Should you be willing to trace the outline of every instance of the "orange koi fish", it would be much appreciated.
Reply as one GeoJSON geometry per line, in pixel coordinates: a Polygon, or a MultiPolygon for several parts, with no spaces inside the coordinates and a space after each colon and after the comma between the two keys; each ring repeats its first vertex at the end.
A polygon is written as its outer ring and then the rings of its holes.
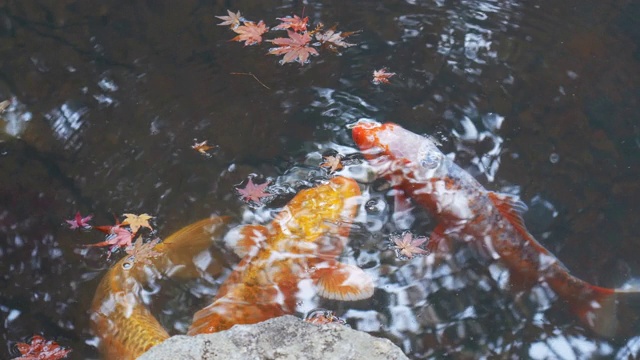
{"type": "Polygon", "coordinates": [[[93,299],[90,318],[92,330],[100,340],[99,348],[106,359],[128,360],[136,358],[153,346],[159,344],[170,336],[148,309],[141,298],[142,287],[157,279],[160,274],[173,277],[193,278],[199,275],[199,271],[194,262],[193,257],[209,248],[216,237],[221,238],[221,230],[225,228],[226,218],[212,217],[192,224],[173,234],[152,249],[161,256],[148,260],[152,266],[145,266],[130,256],[126,256],[111,267],[99,284],[93,299]]]}
{"type": "Polygon", "coordinates": [[[268,226],[245,226],[235,231],[235,235],[227,238],[233,243],[236,253],[244,258],[223,284],[213,302],[195,314],[188,335],[216,332],[227,329],[236,324],[253,324],[281,315],[294,313],[299,282],[310,278],[318,289],[318,294],[326,298],[341,300],[359,300],[368,298],[373,295],[374,286],[371,278],[358,267],[340,263],[336,259],[343,251],[350,231],[349,224],[356,214],[360,192],[356,181],[342,177],[335,177],[325,184],[299,192],[268,226]]]}
{"type": "Polygon", "coordinates": [[[601,336],[613,336],[621,333],[632,321],[620,316],[617,307],[627,294],[639,294],[635,292],[610,289],[592,285],[571,275],[565,267],[527,231],[519,211],[526,208],[523,203],[511,196],[488,191],[469,174],[442,153],[432,139],[415,134],[393,123],[382,124],[370,121],[361,120],[352,129],[353,138],[365,156],[386,179],[430,212],[438,224],[432,235],[430,250],[443,249],[446,241],[462,241],[473,245],[482,253],[502,262],[509,269],[512,283],[523,281],[528,287],[540,282],[545,282],[585,325],[601,336]]]}

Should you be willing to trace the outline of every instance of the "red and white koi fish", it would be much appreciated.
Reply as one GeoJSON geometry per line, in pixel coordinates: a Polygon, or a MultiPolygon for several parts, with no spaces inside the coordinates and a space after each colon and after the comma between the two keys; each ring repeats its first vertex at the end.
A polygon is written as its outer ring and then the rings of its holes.
{"type": "Polygon", "coordinates": [[[360,191],[356,181],[343,177],[334,177],[326,184],[300,191],[267,227],[251,225],[240,227],[233,237],[228,237],[238,255],[243,256],[242,261],[222,285],[212,303],[195,314],[188,335],[216,332],[227,329],[236,324],[253,324],[281,315],[295,313],[299,281],[311,279],[317,287],[319,296],[331,299],[354,301],[368,298],[373,295],[374,287],[372,279],[360,268],[338,262],[336,258],[341,254],[346,244],[350,229],[349,225],[356,213],[360,191]]]}
{"type": "Polygon", "coordinates": [[[630,319],[622,319],[617,309],[618,303],[629,295],[638,296],[638,292],[618,290],[594,286],[571,275],[558,259],[533,238],[526,228],[519,212],[525,205],[512,196],[495,193],[487,190],[470,175],[442,153],[432,139],[411,132],[394,123],[380,123],[362,120],[353,127],[353,138],[365,156],[380,173],[390,181],[391,185],[402,190],[417,203],[427,209],[436,220],[437,226],[433,233],[429,248],[436,251],[450,240],[463,241],[475,246],[482,253],[502,262],[509,269],[512,283],[519,281],[530,287],[539,282],[546,282],[562,301],[566,302],[584,324],[601,336],[614,336],[628,330],[630,319]]]}

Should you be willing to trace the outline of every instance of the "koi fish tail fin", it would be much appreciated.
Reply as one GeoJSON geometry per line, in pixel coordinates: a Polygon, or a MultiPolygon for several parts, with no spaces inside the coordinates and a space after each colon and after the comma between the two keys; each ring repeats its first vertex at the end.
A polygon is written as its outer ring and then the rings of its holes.
{"type": "Polygon", "coordinates": [[[608,338],[614,337],[619,331],[620,323],[618,309],[618,295],[615,290],[611,289],[588,285],[589,289],[586,293],[574,298],[573,304],[570,304],[573,311],[579,318],[583,325],[587,327],[598,335],[608,338]]]}
{"type": "Polygon", "coordinates": [[[168,237],[153,249],[164,255],[155,259],[154,264],[159,271],[166,274],[171,277],[178,277],[187,279],[198,277],[202,271],[208,268],[211,264],[212,260],[210,256],[204,256],[200,259],[198,255],[207,250],[213,243],[215,238],[222,238],[222,234],[225,229],[229,219],[228,217],[211,217],[196,222],[186,226],[174,233],[168,237]]]}
{"type": "Polygon", "coordinates": [[[585,325],[599,335],[613,340],[618,339],[623,339],[637,335],[640,331],[640,289],[631,290],[610,289],[592,286],[594,292],[592,298],[589,302],[583,302],[584,306],[575,308],[577,314],[585,325]]]}

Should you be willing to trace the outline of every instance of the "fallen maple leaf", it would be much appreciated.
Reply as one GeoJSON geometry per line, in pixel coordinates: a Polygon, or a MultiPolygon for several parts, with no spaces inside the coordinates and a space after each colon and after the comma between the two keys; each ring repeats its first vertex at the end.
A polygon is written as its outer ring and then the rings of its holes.
{"type": "Polygon", "coordinates": [[[219,26],[230,25],[232,29],[237,27],[245,20],[241,15],[240,11],[239,11],[235,14],[229,10],[227,10],[228,14],[228,16],[214,16],[222,20],[224,20],[224,22],[217,24],[219,26]]]}
{"type": "Polygon", "coordinates": [[[397,74],[393,73],[388,73],[385,68],[383,68],[379,70],[375,70],[373,73],[373,78],[372,82],[376,85],[383,84],[388,84],[389,82],[389,78],[397,74]]]}
{"type": "Polygon", "coordinates": [[[303,65],[308,61],[309,55],[313,55],[315,56],[319,55],[316,49],[309,46],[311,39],[310,35],[307,33],[300,34],[290,30],[287,30],[289,38],[277,38],[269,41],[276,45],[281,46],[279,47],[270,49],[268,54],[277,55],[285,54],[280,63],[283,64],[296,61],[303,65]]]}
{"type": "Polygon", "coordinates": [[[215,148],[215,146],[211,146],[207,144],[207,140],[204,141],[199,143],[198,143],[196,139],[195,142],[192,146],[193,149],[206,156],[210,156],[210,155],[207,151],[215,148]]]}
{"type": "Polygon", "coordinates": [[[153,264],[149,261],[153,258],[160,257],[162,253],[155,251],[154,248],[160,241],[159,237],[147,243],[143,243],[142,239],[140,236],[132,246],[125,249],[126,253],[130,255],[128,259],[122,264],[125,269],[131,269],[136,263],[140,263],[148,265],[152,265],[153,264]]]}
{"type": "Polygon", "coordinates": [[[81,216],[80,212],[77,212],[74,219],[70,220],[64,220],[70,225],[70,229],[86,228],[90,228],[92,226],[87,223],[93,218],[93,215],[89,215],[85,217],[81,216]]]}
{"type": "Polygon", "coordinates": [[[58,360],[66,357],[71,350],[62,348],[55,342],[51,340],[45,340],[42,336],[34,335],[31,340],[31,344],[25,343],[17,343],[17,349],[21,352],[21,356],[17,358],[13,360],[21,359],[19,360],[58,360]]]}
{"type": "Polygon", "coordinates": [[[245,21],[244,25],[231,29],[235,32],[240,34],[229,41],[238,41],[240,42],[245,41],[245,46],[253,45],[262,42],[262,35],[269,30],[265,25],[263,21],[261,21],[257,24],[249,21],[245,21]]]}
{"type": "Polygon", "coordinates": [[[419,247],[429,239],[423,236],[414,238],[412,232],[407,231],[400,236],[392,236],[393,244],[392,246],[395,250],[398,257],[405,257],[409,259],[413,258],[414,255],[423,255],[429,252],[419,247]]]}
{"type": "Polygon", "coordinates": [[[123,214],[125,218],[121,225],[128,225],[133,233],[137,233],[140,227],[145,227],[149,229],[152,229],[148,221],[153,217],[145,213],[140,215],[131,214],[129,213],[123,214]]]}
{"type": "MultiPolygon", "coordinates": [[[[130,231],[126,229],[121,227],[121,225],[111,226],[109,230],[107,240],[94,244],[90,244],[85,246],[92,247],[97,247],[110,246],[108,256],[109,258],[111,253],[119,248],[126,248],[132,245],[133,235],[130,231]]],[[[104,230],[100,228],[100,230],[104,232],[104,230]]],[[[106,227],[99,227],[104,228],[106,227]]]]}
{"type": "Polygon", "coordinates": [[[276,18],[282,22],[271,30],[284,30],[291,29],[297,32],[303,32],[307,30],[307,24],[309,20],[309,17],[301,18],[296,15],[293,15],[293,17],[289,16],[282,18],[276,18]]]}
{"type": "Polygon", "coordinates": [[[336,33],[334,29],[330,29],[324,32],[317,32],[315,35],[316,39],[318,40],[320,45],[333,51],[337,52],[337,48],[340,47],[346,48],[356,45],[354,44],[345,42],[344,39],[348,36],[353,34],[354,32],[343,33],[341,32],[337,32],[336,33]]]}
{"type": "Polygon", "coordinates": [[[256,203],[260,203],[262,199],[273,195],[265,191],[270,182],[268,180],[264,183],[258,185],[254,184],[250,176],[247,183],[244,188],[235,188],[241,196],[244,201],[248,202],[252,201],[256,203]]]}
{"type": "Polygon", "coordinates": [[[323,161],[320,165],[320,167],[327,168],[328,168],[330,173],[332,173],[343,168],[342,161],[341,163],[342,157],[342,156],[338,154],[334,155],[336,156],[329,156],[323,157],[323,161]]]}

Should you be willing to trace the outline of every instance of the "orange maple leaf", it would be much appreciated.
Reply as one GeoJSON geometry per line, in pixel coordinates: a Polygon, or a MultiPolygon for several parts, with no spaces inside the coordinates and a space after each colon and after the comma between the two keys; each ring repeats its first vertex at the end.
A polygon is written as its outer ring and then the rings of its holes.
{"type": "Polygon", "coordinates": [[[262,39],[262,35],[269,30],[265,25],[263,21],[261,21],[257,24],[249,21],[245,21],[244,25],[231,29],[235,32],[240,34],[229,41],[234,41],[245,42],[245,46],[261,43],[262,39]]]}
{"type": "Polygon", "coordinates": [[[296,15],[293,15],[293,17],[289,16],[282,18],[278,18],[276,19],[282,21],[280,24],[273,28],[273,30],[284,30],[291,29],[297,32],[303,32],[307,30],[307,24],[309,20],[309,17],[301,18],[296,15]]]}
{"type": "Polygon", "coordinates": [[[319,55],[316,49],[309,46],[311,39],[310,35],[307,33],[300,34],[290,30],[287,30],[289,38],[278,38],[271,40],[267,40],[280,47],[270,49],[268,54],[277,55],[285,54],[280,63],[283,64],[296,61],[303,65],[307,62],[310,55],[318,56],[319,55]]]}
{"type": "Polygon", "coordinates": [[[387,72],[386,68],[383,68],[379,70],[375,70],[373,73],[373,78],[372,82],[376,85],[383,84],[388,84],[389,82],[389,78],[397,74],[387,72]]]}

